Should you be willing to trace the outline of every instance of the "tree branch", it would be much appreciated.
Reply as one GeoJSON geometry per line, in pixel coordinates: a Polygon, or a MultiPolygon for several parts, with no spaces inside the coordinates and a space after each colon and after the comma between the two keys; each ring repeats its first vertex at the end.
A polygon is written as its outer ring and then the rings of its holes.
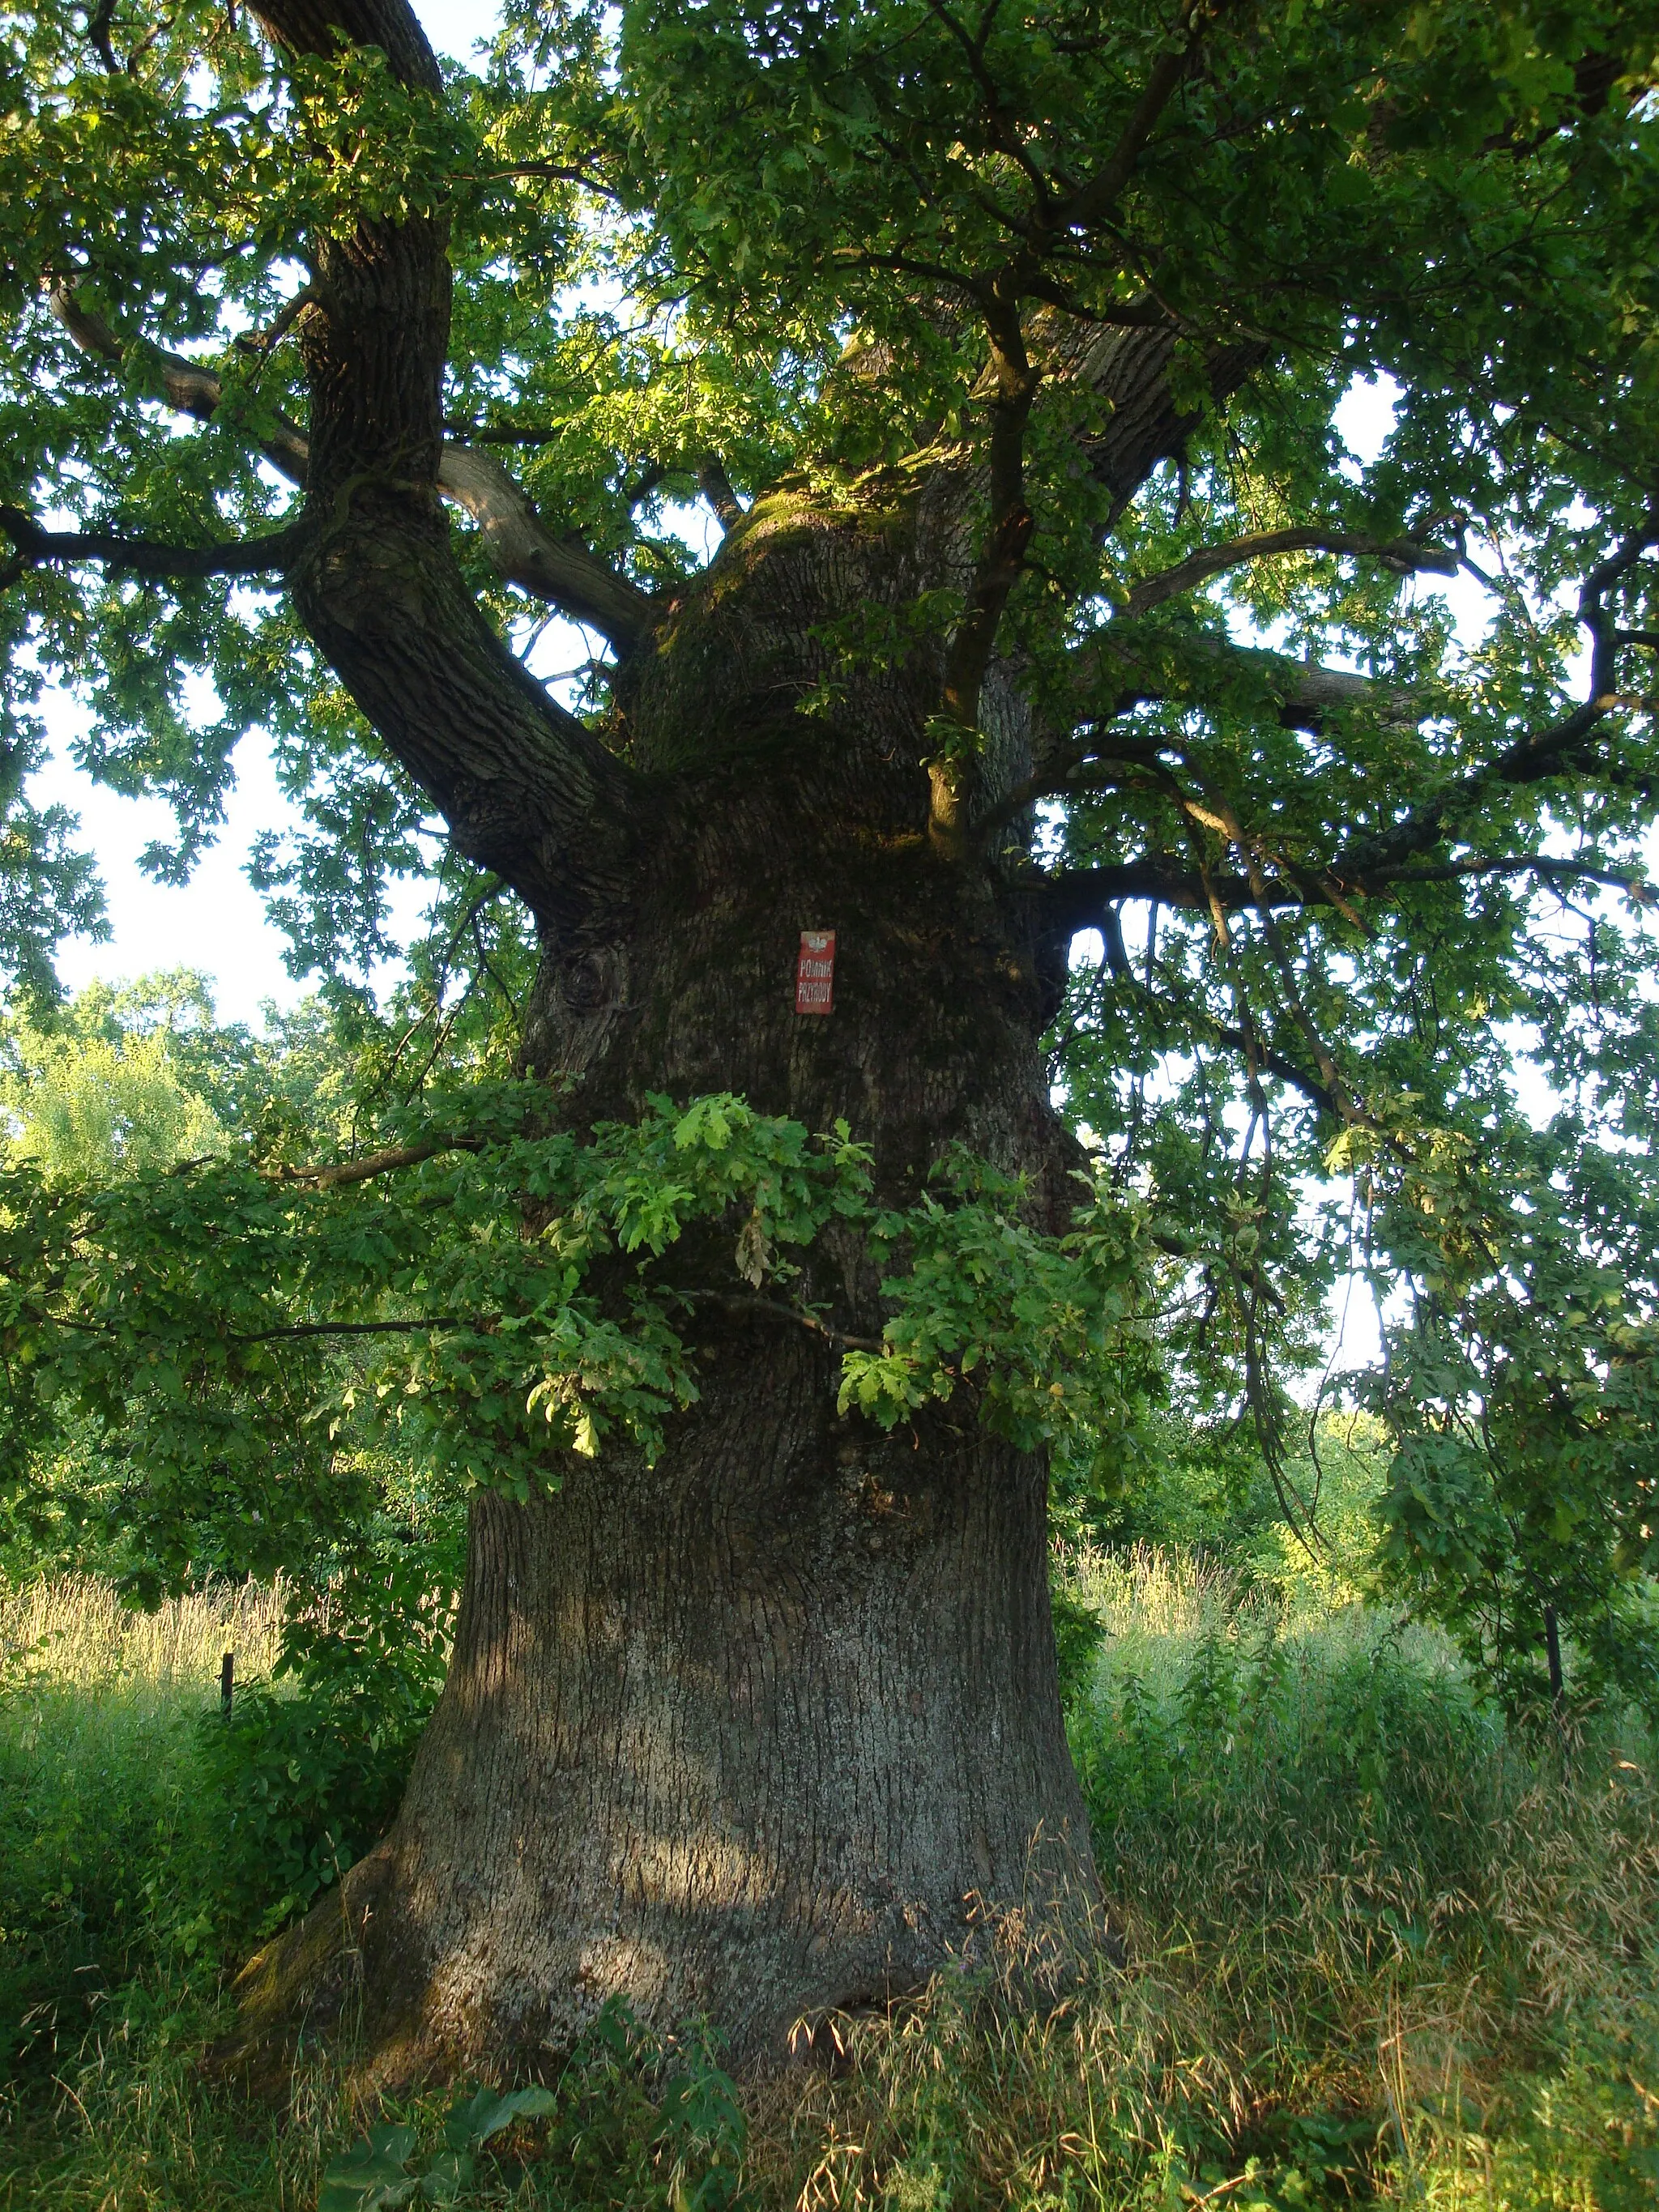
{"type": "Polygon", "coordinates": [[[1383,886],[1452,881],[1485,876],[1534,874],[1547,881],[1593,883],[1606,888],[1622,890],[1640,905],[1659,903],[1659,891],[1639,872],[1603,866],[1598,863],[1548,855],[1521,855],[1486,859],[1471,858],[1437,864],[1396,868],[1380,880],[1383,886]]]}
{"type": "MultiPolygon", "coordinates": [[[[1101,927],[1102,915],[1126,901],[1146,900],[1182,909],[1205,910],[1209,903],[1206,887],[1198,872],[1170,855],[1152,855],[1092,869],[1055,870],[1032,886],[1054,926],[1074,934],[1085,929],[1101,927]]],[[[1212,878],[1210,883],[1219,890],[1243,888],[1248,901],[1248,886],[1242,878],[1212,878]]]]}
{"type": "Polygon", "coordinates": [[[262,358],[269,355],[308,307],[317,303],[320,296],[315,286],[309,283],[283,306],[270,325],[261,331],[237,337],[234,342],[238,349],[262,358]]]}
{"type": "Polygon", "coordinates": [[[1126,954],[1115,908],[1108,906],[1096,919],[1106,948],[1106,965],[1122,988],[1152,1010],[1161,1023],[1168,1017],[1201,1031],[1209,1041],[1244,1054],[1253,1074],[1265,1070],[1304,1094],[1319,1110],[1337,1120],[1342,1117],[1342,1105],[1336,1093],[1289,1058],[1265,1042],[1253,1021],[1247,1026],[1225,1024],[1206,1009],[1178,998],[1164,997],[1151,988],[1152,958],[1149,950],[1147,981],[1136,977],[1126,954]]]}
{"type": "MultiPolygon", "coordinates": [[[[220,574],[246,575],[285,568],[311,536],[311,525],[304,520],[276,532],[249,539],[194,547],[177,546],[106,532],[50,532],[41,528],[20,509],[0,506],[0,529],[17,550],[20,566],[89,562],[156,580],[186,580],[220,574]]],[[[15,581],[14,564],[7,564],[7,580],[15,581]]]]}
{"type": "Polygon", "coordinates": [[[1467,858],[1423,866],[1403,866],[1358,878],[1337,863],[1297,871],[1295,883],[1253,881],[1249,873],[1202,874],[1168,855],[1151,855],[1099,868],[1056,871],[1031,886],[1054,927],[1072,932],[1103,926],[1103,916],[1126,901],[1150,900],[1180,909],[1206,913],[1215,904],[1224,913],[1293,911],[1312,908],[1346,913],[1349,898],[1376,900],[1400,886],[1528,874],[1553,882],[1585,881],[1624,891],[1642,904],[1659,902],[1659,892],[1638,872],[1607,867],[1600,862],[1543,854],[1467,858]]]}
{"type": "Polygon", "coordinates": [[[1224,335],[1186,328],[1155,300],[1147,300],[1155,319],[1137,313],[1135,327],[1085,325],[1052,310],[1034,326],[1031,341],[1049,380],[1092,390],[1106,404],[1099,427],[1079,434],[1078,443],[1091,473],[1111,495],[1110,527],[1160,462],[1180,455],[1201,418],[1199,410],[1176,404],[1170,386],[1176,349],[1183,338],[1203,351],[1211,402],[1219,406],[1269,359],[1267,342],[1253,334],[1224,335]]]}
{"type": "Polygon", "coordinates": [[[462,508],[477,526],[487,553],[501,577],[597,629],[623,654],[637,644],[655,617],[651,597],[575,541],[556,537],[539,519],[527,496],[498,460],[486,453],[447,442],[441,449],[437,483],[439,495],[462,508]]]}
{"type": "MultiPolygon", "coordinates": [[[[651,598],[576,542],[556,536],[538,517],[527,496],[500,463],[476,448],[446,441],[440,453],[436,487],[440,496],[462,509],[477,526],[486,554],[501,578],[596,629],[624,653],[637,642],[654,616],[651,598]]],[[[168,404],[199,421],[210,420],[222,400],[222,382],[216,372],[176,353],[145,348],[145,357],[157,370],[161,391],[168,404]]],[[[119,366],[129,350],[102,319],[79,303],[71,288],[59,281],[47,294],[51,310],[82,351],[119,366]]],[[[279,413],[273,434],[258,441],[258,448],[289,481],[304,487],[309,462],[309,440],[298,426],[279,413]]],[[[317,305],[320,295],[309,286],[272,326],[276,333],[296,319],[301,303],[317,305]]]]}
{"type": "MultiPolygon", "coordinates": [[[[218,374],[186,357],[160,348],[143,347],[142,356],[156,374],[161,397],[174,409],[199,421],[209,421],[222,403],[222,384],[218,374]]],[[[58,278],[47,289],[48,309],[82,352],[118,367],[125,362],[129,349],[103,319],[80,303],[71,285],[58,278]]],[[[271,435],[257,441],[258,450],[289,482],[304,486],[309,447],[304,432],[283,415],[277,414],[271,435]]]]}
{"type": "Polygon", "coordinates": [[[1280,726],[1317,734],[1334,714],[1359,710],[1374,714],[1384,726],[1409,729],[1425,719],[1428,710],[1410,690],[1351,672],[1297,660],[1267,649],[1239,647],[1207,632],[1158,630],[1139,636],[1127,617],[1121,617],[1079,647],[1074,659],[1079,723],[1108,719],[1143,701],[1202,699],[1218,686],[1241,684],[1259,688],[1273,703],[1280,726]],[[1105,713],[1091,712],[1087,702],[1103,695],[1111,702],[1105,713]]]}
{"type": "Polygon", "coordinates": [[[1341,881],[1358,881],[1369,874],[1390,871],[1431,849],[1450,826],[1480,805],[1494,788],[1527,785],[1561,773],[1576,762],[1585,766],[1584,748],[1620,702],[1614,678],[1614,655],[1624,639],[1605,610],[1605,595],[1659,540],[1659,508],[1654,508],[1607,558],[1588,572],[1579,594],[1578,619],[1591,635],[1590,669],[1586,696],[1577,707],[1547,727],[1517,738],[1486,763],[1455,780],[1405,820],[1372,836],[1356,840],[1333,865],[1341,881]]]}
{"type": "Polygon", "coordinates": [[[498,1321],[501,1316],[491,1315],[473,1316],[444,1316],[374,1322],[323,1322],[293,1324],[266,1331],[247,1333],[227,1331],[229,1341],[244,1344],[260,1344],[289,1340],[336,1337],[355,1338],[390,1334],[417,1334],[438,1328],[479,1328],[485,1323],[498,1321]]]}
{"type": "Polygon", "coordinates": [[[699,489],[716,517],[723,533],[729,534],[744,519],[744,512],[724,466],[718,458],[711,454],[703,459],[698,471],[699,489]]]}
{"type": "Polygon", "coordinates": [[[545,423],[475,425],[463,416],[445,416],[442,425],[446,432],[454,434],[459,442],[471,447],[505,446],[543,447],[556,441],[562,434],[558,425],[545,423]]]}
{"type": "Polygon", "coordinates": [[[1046,757],[1042,770],[1011,788],[1001,799],[974,817],[973,832],[975,841],[986,848],[1000,828],[1019,817],[1039,800],[1079,790],[1091,791],[1109,787],[1162,769],[1163,740],[1112,732],[1046,757]]]}
{"type": "Polygon", "coordinates": [[[1032,155],[1019,131],[1008,118],[1000,91],[986,64],[985,46],[995,7],[988,9],[978,36],[970,34],[940,0],[927,0],[929,9],[963,51],[984,103],[983,112],[996,147],[1022,170],[1032,189],[1039,210],[1046,213],[1053,200],[1052,185],[1032,155]]]}
{"type": "Polygon", "coordinates": [[[301,1167],[283,1166],[276,1170],[276,1179],[283,1182],[304,1184],[319,1191],[355,1185],[452,1152],[479,1152],[485,1149],[484,1139],[444,1134],[421,1140],[413,1146],[391,1148],[351,1161],[312,1164],[301,1167]]]}
{"type": "Polygon", "coordinates": [[[115,0],[98,0],[98,4],[90,13],[87,28],[87,36],[107,73],[118,74],[118,68],[109,34],[113,22],[115,0]]]}
{"type": "Polygon", "coordinates": [[[838,1348],[880,1352],[885,1348],[882,1340],[844,1334],[806,1310],[758,1297],[711,1290],[692,1291],[677,1290],[667,1294],[693,1304],[710,1304],[733,1314],[758,1316],[787,1321],[822,1338],[838,1348]]]}
{"type": "Polygon", "coordinates": [[[971,813],[971,787],[977,771],[965,741],[978,725],[981,695],[1004,611],[1023,568],[1034,521],[1025,495],[1024,440],[1042,377],[1029,358],[1021,317],[1018,279],[1006,271],[977,292],[990,345],[993,388],[988,462],[989,524],[964,600],[963,615],[949,648],[941,701],[944,720],[963,736],[963,749],[945,748],[928,765],[931,786],[930,835],[937,848],[950,855],[963,850],[971,813]]]}
{"type": "Polygon", "coordinates": [[[1198,550],[1174,567],[1134,585],[1122,612],[1125,618],[1135,619],[1174,597],[1194,589],[1214,575],[1259,559],[1306,550],[1377,559],[1403,572],[1415,570],[1455,575],[1461,564],[1457,552],[1407,538],[1388,540],[1316,526],[1258,532],[1198,550]]]}
{"type": "MultiPolygon", "coordinates": [[[[288,577],[292,605],[312,640],[386,746],[445,816],[457,849],[524,896],[544,933],[560,938],[616,924],[635,895],[643,842],[653,827],[642,781],[521,666],[487,618],[459,566],[437,497],[446,476],[441,404],[453,290],[446,219],[440,213],[361,220],[348,238],[319,228],[307,243],[321,303],[301,319],[296,334],[309,395],[307,505],[322,526],[288,577]]],[[[380,48],[393,78],[419,99],[441,100],[442,74],[408,0],[258,0],[257,16],[284,57],[337,57],[346,48],[380,48]]],[[[596,565],[562,563],[538,544],[560,591],[574,586],[596,627],[602,612],[633,635],[633,587],[617,586],[599,606],[596,565]]],[[[531,519],[504,474],[467,486],[511,544],[531,519]]]]}
{"type": "Polygon", "coordinates": [[[1195,25],[1204,0],[1186,0],[1174,28],[1177,43],[1165,50],[1155,62],[1141,94],[1115,148],[1095,175],[1067,199],[1047,212],[1047,228],[1058,231],[1088,229],[1097,225],[1121,194],[1156,125],[1196,58],[1200,43],[1195,25]]]}
{"type": "Polygon", "coordinates": [[[1416,727],[1427,716],[1409,690],[1351,672],[1329,668],[1319,664],[1297,662],[1253,648],[1221,648],[1223,654],[1235,652],[1278,693],[1279,725],[1317,735],[1328,727],[1333,714],[1358,711],[1373,713],[1384,727],[1416,727]]]}

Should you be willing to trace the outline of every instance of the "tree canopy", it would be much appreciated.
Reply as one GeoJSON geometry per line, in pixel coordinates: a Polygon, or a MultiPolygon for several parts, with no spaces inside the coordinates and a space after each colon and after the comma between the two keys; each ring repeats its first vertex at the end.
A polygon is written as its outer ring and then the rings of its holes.
{"type": "Polygon", "coordinates": [[[672,1256],[700,1223],[737,1231],[732,1301],[752,1294],[837,1340],[843,1401],[886,1420],[953,1389],[1094,1482],[1133,1472],[1135,1424],[1161,1392],[1283,1468],[1335,1282],[1354,1270],[1384,1301],[1388,1358],[1365,1389],[1394,1439],[1386,1570],[1518,1695],[1542,1665],[1545,1613],[1572,1626],[1589,1680],[1653,1690],[1659,1302],[1652,933],[1659,520],[1657,9],[1593,0],[1079,0],[1050,6],[511,1],[478,68],[440,67],[401,5],[106,2],[15,13],[0,32],[0,625],[9,661],[0,749],[0,957],[50,1026],[52,943],[96,910],[71,823],[28,802],[49,683],[76,701],[76,757],[115,788],[167,796],[179,828],[153,866],[181,878],[219,822],[237,740],[265,732],[302,827],[267,838],[254,863],[301,967],[331,977],[366,1071],[351,1114],[216,1124],[195,1166],[106,1181],[15,1158],[0,1205],[8,1479],[27,1486],[67,1404],[142,1470],[160,1572],[186,1571],[204,1517],[247,1521],[255,1486],[292,1486],[245,1564],[264,1565],[328,1504],[344,1407],[390,1407],[457,1484],[526,1484],[546,1433],[592,1450],[616,1422],[644,1443],[696,1386],[681,1325],[708,1286],[672,1256]],[[653,844],[666,805],[714,811],[752,767],[722,728],[728,669],[684,623],[693,593],[739,592],[751,550],[810,510],[867,520],[938,508],[946,553],[903,592],[859,592],[811,629],[811,680],[787,679],[803,744],[863,714],[886,676],[925,665],[932,702],[912,763],[933,853],[1099,951],[1064,980],[1050,1065],[1097,1170],[1075,1224],[1045,1232],[1000,1171],[954,1152],[908,1207],[871,1182],[860,1128],[822,1131],[720,1095],[576,1134],[550,1124],[515,1030],[535,958],[653,844]],[[838,1220],[874,1240],[887,1293],[881,1333],[851,1341],[796,1283],[792,1253],[838,1220]],[[708,683],[705,753],[665,757],[628,713],[642,668],[672,664],[708,683]],[[385,1025],[351,983],[390,942],[386,891],[399,873],[430,877],[431,922],[385,1025]],[[418,573],[440,659],[389,676],[375,612],[418,573]],[[1374,455],[1344,443],[1342,401],[1378,384],[1392,421],[1374,455]],[[361,533],[395,507],[416,520],[341,596],[361,533]],[[552,617],[580,626],[582,665],[554,674],[542,639],[552,617]],[[463,731],[448,683],[492,703],[463,731]]]}

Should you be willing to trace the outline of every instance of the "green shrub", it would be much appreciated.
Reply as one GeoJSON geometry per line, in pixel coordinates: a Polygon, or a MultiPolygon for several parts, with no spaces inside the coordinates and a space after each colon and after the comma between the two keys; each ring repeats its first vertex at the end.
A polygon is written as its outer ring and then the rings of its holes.
{"type": "Polygon", "coordinates": [[[674,2045],[642,2029],[625,2005],[614,2000],[603,2006],[553,2082],[506,2093],[465,2088],[443,2108],[420,2100],[400,2119],[380,2124],[330,2162],[322,2177],[318,2212],[380,2212],[406,2202],[466,2204],[496,2202],[515,2178],[524,2183],[523,2201],[599,2212],[738,2212],[748,2200],[742,2182],[748,2125],[737,2087],[699,2035],[674,2045]]]}
{"type": "Polygon", "coordinates": [[[415,1547],[394,1545],[344,1575],[331,1591],[325,1616],[299,1609],[289,1620],[270,1681],[252,1683],[236,1695],[230,1715],[203,1714],[197,1727],[202,1774],[222,1820],[214,1879],[216,1904],[229,1926],[262,1937],[306,1908],[386,1831],[396,1811],[417,1743],[442,1685],[447,1662],[449,1589],[432,1587],[428,1558],[415,1547]]]}

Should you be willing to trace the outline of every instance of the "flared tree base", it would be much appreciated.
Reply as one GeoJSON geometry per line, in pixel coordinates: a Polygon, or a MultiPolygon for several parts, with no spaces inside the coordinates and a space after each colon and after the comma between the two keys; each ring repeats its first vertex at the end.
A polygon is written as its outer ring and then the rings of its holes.
{"type": "Polygon", "coordinates": [[[1059,1707],[1047,1583],[1044,1480],[1041,1463],[941,1415],[890,1437],[836,1415],[827,1347],[762,1323],[719,1347],[703,1397],[658,1466],[574,1462],[556,1496],[531,1504],[477,1501],[452,1672],[392,1832],[307,1919],[252,1962],[241,1980],[242,2026],[223,2056],[257,2073],[286,2060],[304,2037],[337,2040],[376,2079],[546,2070],[612,1996],[659,2030],[705,2021],[738,2065],[784,2058],[836,2011],[890,2002],[948,1965],[981,1958],[999,1926],[1054,1965],[1101,1935],[1101,1901],[1059,1707]]]}

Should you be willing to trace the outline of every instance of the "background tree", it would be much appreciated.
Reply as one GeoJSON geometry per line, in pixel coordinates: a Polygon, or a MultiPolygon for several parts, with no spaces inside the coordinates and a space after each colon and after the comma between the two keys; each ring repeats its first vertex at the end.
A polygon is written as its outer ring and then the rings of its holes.
{"type": "MultiPolygon", "coordinates": [[[[514,1081],[443,1091],[326,1164],[256,1147],[173,1183],[67,1194],[21,1174],[7,1201],[11,1465],[21,1480],[59,1393],[143,1458],[159,1529],[267,1480],[259,1526],[304,1530],[331,1498],[329,1344],[387,1347],[374,1391],[474,1503],[452,1671],[392,1833],[253,1980],[255,2026],[327,2013],[361,1967],[368,2030],[388,2068],[557,2046],[610,1990],[664,2018],[705,2011],[745,2051],[778,2045],[798,2017],[911,1985],[1003,1907],[1094,1911],[1055,1689],[1044,1573],[1044,1442],[1110,1458],[1154,1334],[1287,1464],[1279,1358],[1304,1347],[1345,1241],[1298,1203],[1298,1176],[1352,1162],[1367,1203],[1423,1207],[1425,1159],[1480,1158],[1532,1030],[1583,981],[1545,920],[1587,914],[1600,1003],[1638,1032],[1659,428],[1653,374],[1653,10],[1620,5],[1193,5],[511,8],[487,69],[447,82],[402,0],[274,0],[246,19],[190,3],[166,16],[43,8],[6,31],[4,459],[15,757],[41,671],[78,686],[97,771],[174,799],[181,870],[213,826],[236,736],[262,724],[310,827],[259,860],[311,962],[380,942],[384,886],[436,811],[453,854],[429,975],[511,895],[536,937],[514,1081]],[[1112,1170],[1075,1223],[1080,1152],[1051,1107],[1042,1035],[1063,1006],[1060,1063],[1112,1170]],[[526,601],[582,623],[596,648],[562,698],[527,668],[526,601]],[[1334,413],[1354,378],[1387,374],[1401,398],[1373,465],[1345,451],[1334,413]],[[794,1011],[801,930],[838,933],[834,1012],[794,1011]],[[1419,576],[1479,581],[1491,619],[1467,648],[1419,576]],[[695,494],[722,534],[703,562],[670,525],[695,494]],[[1090,927],[1102,965],[1068,987],[1067,947],[1090,927]],[[282,1465],[251,1444],[262,1405],[285,1441],[282,1465]]],[[[75,915],[85,881],[25,809],[4,864],[75,915]]],[[[1608,1465],[1649,1482],[1651,1429],[1639,1392],[1608,1465]]],[[[1617,1571],[1651,1570],[1638,1513],[1617,1571]]],[[[14,958],[38,974],[40,897],[14,958]]]]}
{"type": "Polygon", "coordinates": [[[179,975],[147,979],[125,993],[94,986],[57,1020],[42,1026],[22,1015],[8,1022],[1,1050],[13,1065],[0,1074],[0,1109],[14,1124],[7,1148],[15,1155],[37,1161],[53,1180],[106,1181],[123,1173],[152,1172],[225,1150],[228,1136],[211,1094],[217,1085],[177,1049],[181,1038],[195,1042],[198,1024],[211,1022],[211,1003],[198,978],[179,975]]]}

